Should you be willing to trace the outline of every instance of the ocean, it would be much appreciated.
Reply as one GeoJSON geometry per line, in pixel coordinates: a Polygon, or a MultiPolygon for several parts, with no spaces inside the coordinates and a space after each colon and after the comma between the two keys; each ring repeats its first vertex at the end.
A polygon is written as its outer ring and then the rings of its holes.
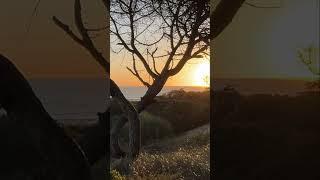
{"type": "Polygon", "coordinates": [[[107,93],[106,88],[106,81],[102,79],[31,79],[29,81],[32,87],[36,94],[52,117],[57,120],[88,120],[97,119],[97,112],[101,112],[105,111],[106,107],[107,93]]]}
{"type": "MultiPolygon", "coordinates": [[[[36,94],[52,117],[58,120],[96,120],[97,118],[96,112],[103,112],[106,108],[107,93],[106,88],[106,81],[103,79],[33,79],[29,81],[33,88],[36,94]]],[[[262,93],[272,93],[293,95],[299,91],[303,91],[305,82],[300,80],[283,80],[249,79],[218,79],[213,83],[215,84],[214,89],[221,89],[227,84],[232,85],[243,94],[262,93]]],[[[146,90],[145,87],[127,87],[120,87],[125,96],[130,100],[138,100],[142,97],[146,90]]],[[[164,87],[160,94],[168,92],[172,90],[184,89],[186,91],[203,91],[204,87],[172,86],[170,87],[164,87]]]]}
{"type": "MultiPolygon", "coordinates": [[[[53,118],[59,120],[93,120],[97,119],[96,112],[103,112],[106,108],[106,103],[108,95],[106,89],[106,81],[103,79],[31,79],[29,81],[34,91],[45,107],[46,109],[53,118]]],[[[134,101],[139,100],[143,95],[146,91],[146,87],[119,87],[127,99],[134,101]]],[[[201,91],[205,89],[201,87],[184,87],[178,86],[176,87],[164,87],[160,94],[168,92],[172,90],[183,89],[187,91],[201,91]]]]}
{"type": "MultiPolygon", "coordinates": [[[[135,87],[126,86],[124,87],[120,87],[120,88],[122,92],[126,98],[132,101],[136,101],[140,100],[140,98],[144,95],[148,88],[139,86],[135,87]]],[[[167,86],[162,89],[162,91],[158,94],[161,95],[165,93],[169,92],[173,90],[177,90],[182,89],[185,91],[204,91],[205,89],[206,88],[202,87],[184,86],[167,86]]]]}

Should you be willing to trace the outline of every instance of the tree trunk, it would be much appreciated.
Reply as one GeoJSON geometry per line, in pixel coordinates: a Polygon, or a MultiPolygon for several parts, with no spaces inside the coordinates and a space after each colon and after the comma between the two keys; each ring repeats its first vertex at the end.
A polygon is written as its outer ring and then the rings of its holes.
{"type": "MultiPolygon", "coordinates": [[[[110,94],[111,92],[112,99],[117,101],[121,108],[125,118],[121,118],[128,120],[129,124],[129,153],[128,157],[131,159],[136,158],[139,153],[141,144],[140,127],[140,122],[138,114],[136,110],[132,104],[125,98],[120,89],[113,80],[110,79],[110,94]]],[[[120,150],[120,148],[118,144],[118,135],[120,132],[120,130],[123,126],[122,121],[118,123],[111,129],[111,145],[113,146],[113,150],[118,151],[116,150],[120,150]],[[118,127],[122,127],[119,130],[118,127]]],[[[114,152],[117,154],[121,154],[123,152],[114,152]]]]}
{"type": "MultiPolygon", "coordinates": [[[[212,12],[210,16],[211,22],[210,29],[211,27],[211,39],[213,39],[220,35],[223,30],[229,25],[241,6],[246,0],[222,0],[212,12]]],[[[138,113],[142,112],[145,108],[154,102],[154,99],[157,95],[162,89],[166,82],[168,78],[167,74],[163,74],[160,76],[154,82],[148,89],[145,95],[141,99],[136,108],[138,113]]],[[[117,138],[119,132],[128,120],[125,116],[118,120],[117,122],[113,130],[112,130],[114,134],[112,138],[113,138],[112,143],[113,149],[117,151],[118,154],[123,154],[120,149],[117,138]]]]}
{"type": "Polygon", "coordinates": [[[79,145],[71,138],[67,136],[63,129],[54,121],[46,111],[38,98],[37,98],[28,82],[13,64],[4,56],[0,55],[0,81],[1,85],[0,92],[0,103],[7,113],[10,120],[15,121],[20,124],[26,129],[26,133],[30,141],[42,159],[43,164],[41,164],[46,170],[46,174],[40,179],[69,180],[73,179],[80,180],[86,180],[90,179],[90,167],[86,157],[79,145]]]}
{"type": "MultiPolygon", "coordinates": [[[[125,154],[121,149],[119,145],[118,139],[120,131],[124,125],[125,125],[128,120],[128,117],[131,117],[131,121],[129,118],[129,136],[130,140],[129,145],[130,151],[128,152],[132,154],[128,156],[136,157],[139,153],[141,137],[140,136],[141,132],[140,127],[140,121],[138,117],[138,114],[142,112],[145,108],[154,102],[155,102],[154,99],[157,95],[162,89],[165,83],[168,78],[168,76],[159,76],[154,83],[148,89],[148,90],[144,96],[142,97],[137,106],[136,109],[132,110],[132,112],[130,116],[123,115],[116,121],[111,130],[111,147],[113,151],[113,156],[116,158],[123,157],[125,154]]],[[[126,113],[127,112],[131,110],[126,110],[127,105],[125,104],[132,104],[127,100],[125,99],[123,95],[122,95],[124,99],[122,101],[124,102],[122,106],[122,110],[124,107],[126,113]]],[[[119,90],[121,94],[122,94],[120,90],[119,90]]],[[[134,108],[133,106],[130,108],[134,108]]]]}
{"type": "Polygon", "coordinates": [[[107,145],[109,144],[108,140],[109,138],[107,129],[109,129],[107,126],[107,121],[108,123],[110,119],[109,116],[110,114],[108,109],[106,112],[102,113],[98,113],[99,118],[99,122],[98,124],[94,126],[89,128],[89,129],[85,134],[79,141],[79,143],[81,147],[85,153],[90,164],[92,166],[98,161],[106,154],[111,154],[108,152],[109,148],[107,145]]]}

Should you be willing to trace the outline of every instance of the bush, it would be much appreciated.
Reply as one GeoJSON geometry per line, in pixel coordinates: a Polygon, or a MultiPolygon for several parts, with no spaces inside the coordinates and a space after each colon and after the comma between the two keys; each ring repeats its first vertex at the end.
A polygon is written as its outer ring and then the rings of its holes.
{"type": "Polygon", "coordinates": [[[203,91],[188,91],[188,92],[182,89],[178,89],[180,90],[173,90],[169,92],[165,93],[162,95],[157,97],[158,99],[171,100],[181,100],[198,101],[204,101],[209,100],[209,96],[210,92],[209,89],[207,89],[203,91]]]}
{"type": "MultiPolygon", "coordinates": [[[[173,131],[172,125],[166,120],[160,117],[156,116],[153,115],[147,112],[144,112],[140,114],[141,129],[141,143],[144,145],[153,142],[153,141],[165,138],[170,137],[174,134],[173,131]]],[[[126,124],[122,129],[120,133],[120,139],[125,142],[128,142],[128,124],[126,124]]]]}
{"type": "Polygon", "coordinates": [[[165,102],[159,102],[151,105],[147,110],[150,114],[161,117],[167,120],[172,126],[175,133],[178,134],[198,127],[206,124],[210,122],[210,103],[205,101],[196,101],[182,100],[173,103],[165,102]]]}

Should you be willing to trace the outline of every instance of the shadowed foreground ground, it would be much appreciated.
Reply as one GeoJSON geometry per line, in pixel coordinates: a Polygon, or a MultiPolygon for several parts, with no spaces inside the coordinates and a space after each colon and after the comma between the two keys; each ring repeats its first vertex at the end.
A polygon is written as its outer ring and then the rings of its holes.
{"type": "MultiPolygon", "coordinates": [[[[174,179],[181,177],[203,178],[208,179],[209,173],[209,133],[203,135],[195,133],[188,139],[184,139],[184,133],[205,124],[209,123],[209,105],[208,92],[205,97],[193,99],[174,101],[169,102],[165,100],[150,106],[145,112],[140,115],[142,131],[142,151],[138,159],[135,161],[131,170],[132,174],[128,177],[147,177],[153,179],[157,177],[163,179],[174,179]]],[[[40,169],[38,160],[39,155],[34,149],[33,145],[29,142],[29,138],[23,126],[14,121],[5,118],[1,118],[0,123],[0,139],[2,143],[0,151],[1,166],[0,171],[0,179],[26,179],[26,172],[30,173],[31,178],[34,172],[36,175],[40,169]]],[[[88,121],[88,123],[61,122],[59,121],[69,135],[79,139],[95,121],[88,121]]],[[[92,167],[93,180],[106,179],[106,163],[103,158],[97,164],[92,167]]],[[[128,139],[127,134],[128,130],[126,126],[122,131],[121,138],[122,146],[128,139]]]]}
{"type": "Polygon", "coordinates": [[[258,180],[285,180],[283,179],[298,180],[304,179],[313,180],[320,179],[318,168],[320,164],[320,135],[319,131],[320,123],[320,114],[319,110],[320,104],[320,94],[302,95],[296,97],[264,95],[257,95],[246,97],[241,104],[239,111],[228,118],[214,121],[215,127],[212,131],[215,133],[214,144],[215,174],[217,179],[258,180]]]}
{"type": "MultiPolygon", "coordinates": [[[[259,180],[281,180],[285,179],[296,180],[304,179],[313,180],[320,179],[318,171],[320,160],[320,141],[319,137],[320,117],[319,109],[320,105],[320,98],[319,94],[309,95],[300,95],[296,97],[269,95],[259,95],[243,96],[237,112],[227,117],[213,115],[213,128],[210,132],[214,134],[213,144],[214,157],[214,175],[216,179],[259,180]]],[[[118,171],[111,171],[115,179],[209,179],[210,169],[210,162],[209,158],[210,146],[208,108],[208,95],[199,94],[190,96],[186,98],[190,101],[160,102],[151,106],[141,116],[143,146],[141,153],[130,169],[131,174],[126,176],[118,173],[128,171],[128,169],[121,169],[121,161],[113,161],[113,165],[118,164],[118,171]]],[[[4,175],[17,172],[24,167],[37,168],[31,165],[38,160],[31,157],[38,157],[33,150],[32,146],[20,137],[26,137],[22,127],[12,122],[1,120],[0,138],[2,143],[1,154],[2,165],[0,174],[4,175]]],[[[102,160],[92,168],[96,180],[105,179],[104,172],[106,163],[102,160]]],[[[73,136],[79,136],[86,128],[67,126],[67,131],[73,136]]],[[[121,141],[126,142],[126,129],[123,129],[121,141]]]]}

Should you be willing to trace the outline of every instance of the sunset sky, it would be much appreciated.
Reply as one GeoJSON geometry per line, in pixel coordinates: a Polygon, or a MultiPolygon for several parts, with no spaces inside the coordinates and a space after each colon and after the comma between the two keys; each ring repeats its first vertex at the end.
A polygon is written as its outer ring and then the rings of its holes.
{"type": "MultiPolygon", "coordinates": [[[[310,78],[312,75],[297,58],[297,49],[305,47],[309,45],[313,45],[319,48],[319,5],[317,5],[318,0],[301,1],[299,0],[280,0],[264,1],[249,1],[261,5],[271,6],[280,4],[281,8],[271,9],[256,9],[244,4],[240,10],[232,23],[215,41],[213,61],[213,74],[215,78],[283,78],[287,79],[304,78],[310,78]]],[[[131,65],[130,56],[120,55],[111,53],[112,60],[111,69],[111,75],[118,83],[126,85],[140,85],[139,81],[137,80],[127,71],[126,67],[131,65]]],[[[199,79],[199,67],[203,67],[204,60],[193,60],[176,76],[171,78],[167,85],[195,85],[196,79],[199,79]]]]}
{"type": "MultiPolygon", "coordinates": [[[[75,26],[73,22],[73,1],[55,0],[56,1],[41,0],[37,15],[33,20],[30,32],[26,35],[26,27],[37,0],[0,0],[0,53],[11,58],[23,73],[29,78],[67,78],[82,77],[86,78],[99,77],[103,77],[103,71],[93,60],[88,54],[86,50],[82,49],[79,45],[75,43],[63,32],[59,28],[55,26],[52,20],[52,16],[56,16],[66,23],[72,25],[71,28],[75,31],[75,26]]],[[[105,13],[103,9],[102,2],[98,0],[82,0],[84,9],[84,18],[90,27],[103,27],[105,20],[105,13]]],[[[103,54],[107,53],[105,33],[101,33],[100,38],[97,39],[98,48],[102,50],[103,54]]]]}
{"type": "Polygon", "coordinates": [[[215,41],[214,72],[214,77],[240,77],[273,78],[308,78],[313,76],[297,57],[297,49],[312,45],[319,48],[319,0],[308,0],[304,1],[298,0],[276,0],[268,1],[260,0],[251,2],[273,2],[276,6],[279,2],[282,8],[272,9],[259,9],[244,5],[240,10],[233,22],[215,41]]]}
{"type": "MultiPolygon", "coordinates": [[[[233,22],[215,41],[214,69],[213,73],[215,77],[235,78],[239,77],[268,78],[292,78],[311,77],[311,75],[298,59],[296,55],[296,50],[311,44],[319,47],[319,4],[319,0],[310,0],[306,1],[296,0],[282,0],[282,8],[274,9],[257,9],[244,5],[240,10],[233,22]]],[[[42,1],[37,15],[33,21],[33,25],[27,37],[25,32],[27,23],[37,0],[1,0],[0,5],[0,52],[12,59],[28,78],[62,78],[79,77],[84,78],[103,77],[102,70],[92,59],[86,51],[82,49],[53,24],[51,17],[55,15],[68,24],[73,24],[73,1],[42,1]]],[[[190,62],[178,75],[169,80],[168,85],[196,85],[203,71],[198,69],[205,69],[207,60],[203,59],[190,62]]],[[[121,86],[135,85],[142,85],[124,68],[131,62],[121,56],[111,53],[111,77],[121,86]]],[[[85,18],[91,27],[100,27],[104,22],[104,13],[100,0],[84,0],[84,5],[85,18]]],[[[97,40],[98,47],[105,55],[107,52],[105,38],[102,33],[97,40]]],[[[262,0],[258,2],[265,2],[268,0],[262,0]]]]}

